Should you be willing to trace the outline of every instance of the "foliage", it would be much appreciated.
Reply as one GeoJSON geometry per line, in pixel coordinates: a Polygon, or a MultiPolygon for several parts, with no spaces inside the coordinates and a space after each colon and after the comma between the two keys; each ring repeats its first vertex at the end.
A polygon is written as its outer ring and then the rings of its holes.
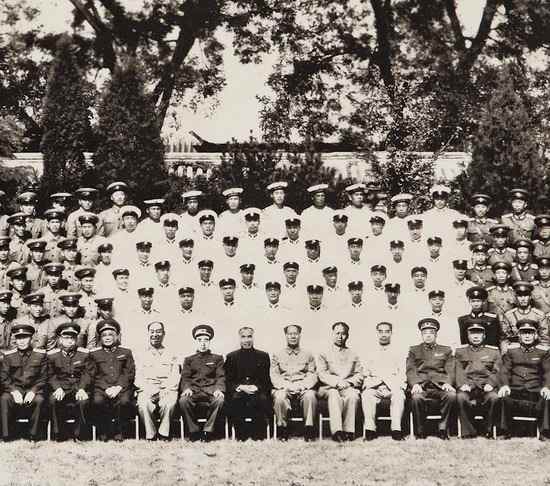
{"type": "Polygon", "coordinates": [[[489,102],[482,110],[479,129],[473,141],[472,160],[465,172],[457,177],[456,185],[467,202],[474,192],[483,192],[492,196],[494,201],[491,213],[498,214],[508,210],[509,190],[519,187],[526,189],[530,196],[529,204],[535,209],[544,209],[548,168],[548,163],[541,152],[541,147],[536,143],[535,124],[531,116],[530,104],[533,100],[521,95],[522,89],[518,85],[517,66],[507,65],[501,69],[498,78],[498,87],[494,92],[489,102]]]}
{"type": "Polygon", "coordinates": [[[135,59],[129,58],[123,67],[116,69],[112,78],[106,85],[99,109],[98,133],[100,144],[93,158],[97,178],[106,186],[113,181],[121,180],[127,182],[136,201],[165,194],[167,187],[167,175],[164,163],[164,145],[160,135],[160,128],[156,117],[153,97],[145,91],[145,82],[142,72],[142,67],[135,59]]]}
{"type": "Polygon", "coordinates": [[[44,171],[41,182],[43,196],[62,190],[70,192],[81,186],[82,180],[86,180],[90,168],[85,161],[84,152],[88,147],[91,130],[90,120],[91,116],[89,108],[91,101],[92,88],[84,80],[73,53],[73,45],[69,36],[60,38],[56,58],[52,66],[46,96],[43,107],[42,125],[44,133],[41,145],[44,164],[44,171]]]}
{"type": "Polygon", "coordinates": [[[19,151],[22,146],[24,138],[24,131],[20,124],[19,124],[14,116],[6,116],[1,118],[0,119],[0,157],[11,157],[13,153],[19,151]]]}

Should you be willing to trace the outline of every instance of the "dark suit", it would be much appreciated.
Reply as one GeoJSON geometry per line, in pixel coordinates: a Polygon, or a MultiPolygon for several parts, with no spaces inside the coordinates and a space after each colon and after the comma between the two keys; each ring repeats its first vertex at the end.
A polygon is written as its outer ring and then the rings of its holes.
{"type": "Polygon", "coordinates": [[[225,374],[222,356],[208,352],[198,353],[185,358],[182,369],[179,391],[180,395],[179,404],[181,411],[190,434],[195,434],[200,431],[196,415],[196,405],[204,405],[208,407],[207,421],[203,428],[204,432],[213,433],[216,420],[224,404],[224,396],[216,398],[213,394],[217,389],[225,394],[225,374]],[[188,397],[180,394],[187,389],[192,390],[192,395],[188,397]]]}
{"type": "Polygon", "coordinates": [[[10,427],[13,423],[15,410],[19,412],[25,411],[25,415],[30,416],[30,438],[36,438],[45,400],[44,396],[47,379],[47,362],[45,350],[30,348],[22,352],[15,349],[5,352],[0,373],[0,382],[3,392],[1,398],[2,434],[5,439],[11,438],[12,432],[10,427]],[[18,390],[24,398],[27,392],[31,391],[36,395],[30,404],[17,405],[11,393],[18,390]]]}
{"type": "Polygon", "coordinates": [[[461,316],[458,319],[460,334],[461,345],[469,345],[468,334],[468,327],[473,323],[478,323],[483,325],[485,329],[485,344],[498,347],[500,344],[500,334],[501,330],[499,320],[497,316],[490,312],[481,312],[476,314],[472,313],[461,316]]]}
{"type": "Polygon", "coordinates": [[[442,417],[438,427],[441,432],[447,431],[449,418],[456,402],[456,391],[446,391],[441,388],[444,383],[452,385],[454,381],[454,360],[451,347],[436,344],[428,345],[423,343],[410,348],[406,363],[407,380],[410,388],[417,384],[422,386],[423,392],[411,394],[413,416],[417,428],[416,432],[419,437],[425,435],[424,424],[428,402],[435,402],[439,404],[442,417]]]}
{"type": "Polygon", "coordinates": [[[82,348],[77,348],[70,353],[57,349],[48,352],[48,377],[51,395],[49,401],[51,409],[53,431],[57,438],[65,435],[64,426],[67,418],[73,416],[76,420],[73,433],[75,438],[80,438],[82,426],[86,424],[89,400],[76,400],[75,395],[79,390],[83,390],[91,394],[91,382],[92,364],[89,358],[89,350],[82,348]],[[60,387],[65,393],[63,400],[59,401],[55,399],[53,394],[60,387]]]}
{"type": "Polygon", "coordinates": [[[228,414],[235,426],[236,434],[239,439],[244,439],[246,435],[244,430],[245,426],[244,418],[252,418],[254,427],[251,436],[255,438],[261,438],[264,431],[266,419],[271,415],[271,404],[270,397],[271,383],[269,374],[270,366],[270,359],[267,353],[254,349],[240,349],[227,354],[225,366],[228,414]],[[240,385],[255,385],[258,389],[256,393],[250,394],[236,390],[240,385]]]}

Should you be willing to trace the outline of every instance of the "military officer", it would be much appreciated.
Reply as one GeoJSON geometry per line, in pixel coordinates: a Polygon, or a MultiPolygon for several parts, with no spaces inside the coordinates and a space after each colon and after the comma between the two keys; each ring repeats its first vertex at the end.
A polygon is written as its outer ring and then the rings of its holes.
{"type": "Polygon", "coordinates": [[[226,381],[228,415],[235,428],[237,440],[244,440],[249,437],[253,439],[260,439],[265,438],[265,431],[271,412],[271,406],[270,393],[271,389],[270,374],[270,359],[267,353],[254,348],[254,329],[248,326],[244,326],[239,329],[240,349],[228,353],[224,366],[226,381]],[[248,431],[245,422],[246,418],[252,418],[252,427],[248,431]]]}
{"type": "Polygon", "coordinates": [[[106,289],[112,286],[112,279],[113,281],[112,272],[113,269],[112,264],[112,257],[113,245],[110,243],[105,243],[98,247],[99,262],[96,266],[95,284],[98,289],[106,289]]]}
{"type": "Polygon", "coordinates": [[[61,252],[57,245],[57,243],[63,239],[62,229],[64,225],[65,213],[62,211],[54,209],[49,209],[44,212],[44,217],[46,221],[46,229],[42,238],[42,239],[46,241],[46,248],[44,257],[46,261],[59,262],[61,257],[61,252]]]}
{"type": "Polygon", "coordinates": [[[53,209],[60,210],[66,213],[70,207],[73,196],[71,193],[65,192],[57,192],[50,195],[50,199],[51,203],[53,209]]]}
{"type": "Polygon", "coordinates": [[[16,312],[14,308],[11,306],[12,292],[5,289],[0,289],[0,352],[6,350],[11,349],[13,346],[12,336],[11,331],[16,312]]]}
{"type": "Polygon", "coordinates": [[[48,364],[48,384],[51,390],[49,401],[52,419],[52,428],[54,436],[57,441],[64,441],[69,435],[77,442],[82,438],[82,429],[87,423],[88,417],[89,397],[92,388],[91,375],[91,363],[88,349],[77,346],[78,336],[82,334],[80,327],[77,323],[69,321],[59,325],[56,329],[58,348],[50,350],[47,354],[48,364]],[[72,417],[76,420],[69,434],[67,428],[67,419],[72,417]]]}
{"type": "Polygon", "coordinates": [[[534,307],[540,310],[546,314],[550,313],[550,258],[542,257],[537,260],[538,273],[537,281],[533,284],[533,291],[531,295],[534,307]]]}
{"type": "MultiPolygon", "coordinates": [[[[150,334],[148,334],[148,327],[151,322],[156,321],[161,321],[161,313],[157,307],[153,305],[155,290],[153,287],[142,287],[137,290],[139,301],[139,306],[130,310],[130,317],[122,326],[122,341],[124,345],[132,350],[136,358],[141,359],[143,352],[150,344],[150,334]]],[[[163,322],[163,333],[165,330],[165,326],[163,322]]]]}
{"type": "Polygon", "coordinates": [[[252,263],[245,263],[240,265],[239,270],[240,270],[241,280],[237,283],[236,292],[240,301],[246,302],[250,305],[253,306],[261,300],[263,292],[258,283],[254,281],[256,266],[252,263]]]}
{"type": "Polygon", "coordinates": [[[469,346],[457,348],[455,355],[456,369],[457,402],[462,431],[462,438],[466,439],[475,437],[477,433],[474,423],[473,409],[481,407],[486,413],[484,435],[488,438],[492,438],[492,430],[496,420],[496,409],[498,402],[497,390],[499,385],[499,375],[502,365],[500,354],[498,347],[485,345],[485,327],[479,323],[473,322],[468,327],[469,346]]]}
{"type": "Polygon", "coordinates": [[[200,225],[198,235],[195,240],[196,244],[196,251],[198,256],[202,258],[210,258],[217,250],[219,246],[219,240],[217,236],[216,222],[217,216],[215,212],[211,210],[202,210],[197,216],[200,225]]]}
{"type": "Polygon", "coordinates": [[[180,377],[178,359],[174,353],[164,347],[163,343],[166,334],[163,321],[151,321],[147,327],[148,338],[149,344],[145,352],[141,354],[137,363],[135,383],[138,394],[137,404],[139,414],[145,426],[146,439],[150,441],[157,439],[165,441],[170,440],[170,424],[177,402],[177,394],[180,377]],[[161,419],[157,430],[154,417],[156,411],[161,419]]]}
{"type": "Polygon", "coordinates": [[[451,192],[450,188],[442,184],[438,184],[431,187],[430,192],[434,206],[426,211],[421,215],[425,223],[426,231],[430,234],[438,234],[444,237],[452,233],[452,229],[451,225],[454,220],[464,217],[459,212],[449,207],[448,203],[451,192]]]}
{"type": "MultiPolygon", "coordinates": [[[[252,261],[259,257],[261,254],[261,243],[265,238],[263,228],[260,229],[260,221],[261,211],[257,208],[252,207],[247,209],[243,212],[246,229],[239,234],[239,254],[244,255],[252,261]]],[[[263,221],[261,225],[263,227],[263,221]]]]}
{"type": "Polygon", "coordinates": [[[502,215],[501,220],[503,225],[504,223],[511,228],[510,237],[513,244],[519,239],[524,239],[531,240],[532,238],[535,227],[535,217],[527,211],[529,195],[528,191],[521,189],[512,189],[510,192],[512,212],[502,215]]]}
{"type": "Polygon", "coordinates": [[[265,234],[273,237],[280,238],[284,235],[285,225],[285,221],[296,217],[296,211],[285,204],[286,192],[288,187],[288,183],[284,181],[276,181],[266,186],[273,204],[263,209],[262,214],[263,227],[265,234]]]}
{"type": "Polygon", "coordinates": [[[281,240],[279,254],[281,260],[285,261],[302,259],[303,253],[303,247],[304,241],[301,237],[301,219],[297,217],[293,217],[291,218],[287,218],[284,222],[285,235],[281,240]]]}
{"type": "Polygon", "coordinates": [[[326,236],[326,232],[331,222],[334,210],[327,203],[327,198],[328,184],[323,183],[313,185],[307,188],[307,192],[311,196],[312,204],[301,212],[301,218],[304,234],[310,238],[312,234],[326,236]]]}
{"type": "Polygon", "coordinates": [[[91,374],[93,385],[93,397],[92,401],[100,440],[105,441],[112,437],[116,441],[123,441],[122,433],[124,424],[132,416],[133,408],[133,399],[135,372],[135,365],[133,355],[129,349],[119,346],[120,326],[116,320],[112,319],[101,320],[97,325],[97,332],[99,336],[100,346],[91,350],[89,355],[91,362],[91,374]]]}
{"type": "Polygon", "coordinates": [[[441,419],[438,426],[438,437],[444,440],[448,439],[448,431],[449,419],[456,404],[456,391],[452,385],[455,380],[455,364],[451,348],[437,343],[437,334],[439,330],[439,322],[432,318],[423,318],[418,323],[418,327],[421,333],[422,343],[411,347],[407,358],[406,367],[407,379],[411,394],[412,408],[416,430],[416,438],[425,438],[425,425],[426,405],[428,400],[437,400],[441,408],[441,419]]]}
{"type": "Polygon", "coordinates": [[[195,288],[197,297],[202,302],[208,302],[219,297],[219,292],[218,285],[214,279],[213,275],[214,265],[213,261],[209,259],[203,259],[198,262],[197,266],[199,270],[198,274],[198,278],[195,284],[195,288]]]}
{"type": "Polygon", "coordinates": [[[449,309],[457,315],[461,315],[469,309],[468,299],[466,295],[467,290],[476,285],[466,278],[468,266],[468,261],[465,259],[456,259],[452,261],[454,278],[445,284],[448,297],[449,309]]]}
{"type": "MultiPolygon", "coordinates": [[[[324,240],[324,247],[328,255],[338,254],[347,250],[347,243],[350,237],[350,233],[348,230],[348,224],[349,218],[345,211],[340,209],[334,211],[332,221],[334,231],[324,240]]],[[[369,229],[363,228],[362,232],[358,232],[355,236],[365,233],[369,229]]]]}
{"type": "Polygon", "coordinates": [[[28,248],[26,247],[26,243],[32,236],[30,232],[26,228],[26,217],[24,213],[13,213],[7,220],[10,225],[10,234],[11,238],[9,244],[9,257],[11,261],[22,264],[26,264],[28,256],[28,248]]]}
{"type": "Polygon", "coordinates": [[[502,337],[501,346],[501,350],[504,354],[510,343],[518,341],[517,322],[521,319],[529,319],[538,323],[538,336],[541,343],[548,344],[549,338],[548,322],[543,312],[531,306],[531,294],[533,287],[531,283],[518,281],[514,285],[514,289],[516,294],[517,306],[505,313],[501,321],[501,331],[502,337]]]}
{"type": "Polygon", "coordinates": [[[492,246],[487,251],[488,258],[487,262],[490,266],[497,262],[506,262],[510,264],[514,262],[516,254],[515,249],[507,246],[510,229],[507,225],[498,225],[498,224],[491,227],[489,231],[492,237],[492,246]]]}
{"type": "Polygon", "coordinates": [[[32,339],[36,329],[32,326],[27,324],[14,324],[11,331],[15,341],[15,348],[5,352],[2,361],[0,371],[0,382],[2,393],[0,400],[2,424],[2,435],[4,442],[14,439],[13,433],[14,415],[24,413],[30,420],[29,440],[38,441],[38,430],[44,407],[47,378],[47,364],[46,351],[42,349],[35,349],[32,344],[32,339]]]}
{"type": "Polygon", "coordinates": [[[468,289],[466,292],[470,307],[470,313],[458,317],[458,322],[461,339],[461,344],[465,345],[469,344],[467,329],[473,321],[482,323],[485,328],[485,344],[493,346],[500,346],[501,330],[499,319],[495,313],[484,311],[488,296],[487,290],[479,286],[475,286],[468,289]]]}
{"type": "Polygon", "coordinates": [[[42,240],[31,239],[26,242],[30,255],[30,261],[27,265],[27,278],[31,283],[31,291],[35,291],[45,285],[46,280],[44,268],[45,264],[47,263],[45,259],[46,241],[42,240]]]}
{"type": "Polygon", "coordinates": [[[9,285],[8,289],[12,292],[11,306],[16,310],[16,317],[23,317],[28,311],[27,307],[23,300],[26,295],[30,292],[30,282],[27,281],[26,277],[27,271],[26,267],[17,265],[7,271],[6,276],[9,281],[9,285]]]}
{"type": "Polygon", "coordinates": [[[478,193],[472,196],[471,203],[473,209],[474,215],[469,221],[467,232],[468,234],[468,239],[473,243],[483,242],[490,244],[491,240],[490,232],[490,228],[498,223],[495,219],[486,217],[489,210],[491,199],[489,195],[478,193]]]}
{"type": "MultiPolygon", "coordinates": [[[[110,240],[114,247],[113,254],[113,260],[119,264],[128,262],[128,257],[135,248],[135,244],[141,239],[139,232],[136,231],[138,222],[142,214],[140,209],[132,205],[126,205],[117,209],[117,217],[120,216],[121,220],[119,230],[111,234],[110,240]]],[[[111,224],[119,224],[115,222],[111,224]]],[[[107,221],[104,223],[107,225],[107,221]]]]}
{"type": "Polygon", "coordinates": [[[241,232],[244,228],[243,211],[241,207],[241,203],[243,191],[243,188],[237,187],[233,187],[223,191],[222,194],[225,198],[227,209],[220,213],[218,220],[218,231],[223,235],[235,232],[241,232]]]}
{"type": "Polygon", "coordinates": [[[100,219],[103,221],[104,235],[105,237],[109,237],[122,227],[122,220],[123,216],[121,213],[121,209],[126,205],[128,188],[127,184],[123,182],[118,181],[112,183],[107,186],[106,190],[110,197],[112,204],[110,208],[106,209],[99,214],[100,219]]]}
{"type": "MultiPolygon", "coordinates": [[[[163,207],[165,203],[165,199],[161,198],[157,198],[155,199],[148,199],[143,201],[143,203],[147,217],[138,223],[137,231],[141,232],[143,236],[151,238],[161,234],[161,218],[163,211],[163,207]]],[[[175,215],[177,222],[180,218],[175,215]]]]}
{"type": "MultiPolygon", "coordinates": [[[[93,212],[94,208],[94,203],[98,194],[98,190],[94,188],[84,187],[75,190],[75,196],[78,201],[79,208],[68,215],[65,227],[67,237],[72,238],[77,238],[81,235],[79,218],[81,215],[93,212]]],[[[102,216],[98,216],[98,222],[96,223],[97,235],[104,236],[104,228],[102,216]]]]}
{"type": "Polygon", "coordinates": [[[348,230],[351,235],[358,235],[365,234],[368,230],[370,218],[373,214],[372,210],[365,203],[365,196],[366,186],[362,183],[355,183],[347,186],[345,189],[349,202],[349,203],[344,210],[349,219],[348,226],[348,230]]]}
{"type": "Polygon", "coordinates": [[[44,267],[46,278],[46,284],[38,290],[44,297],[44,309],[51,317],[55,317],[59,314],[61,306],[58,298],[65,290],[74,291],[78,290],[79,285],[77,283],[70,287],[68,286],[66,281],[62,278],[65,267],[63,264],[55,263],[47,263],[44,267]]]}
{"type": "Polygon", "coordinates": [[[284,332],[286,340],[286,347],[272,356],[270,371],[270,376],[273,387],[272,393],[273,399],[273,405],[277,426],[277,438],[285,441],[288,437],[288,414],[292,407],[299,403],[304,419],[304,440],[309,441],[314,440],[314,427],[317,414],[317,396],[315,390],[318,380],[315,360],[312,353],[301,347],[301,335],[302,329],[300,325],[291,324],[284,327],[284,332]]]}
{"type": "Polygon", "coordinates": [[[536,217],[534,221],[537,228],[538,238],[533,241],[533,253],[534,257],[539,258],[543,257],[550,258],[550,215],[543,214],[536,217]]]}
{"type": "Polygon", "coordinates": [[[79,303],[84,312],[84,317],[87,319],[93,319],[97,318],[97,305],[95,302],[97,295],[95,283],[96,270],[92,267],[84,266],[75,271],[75,276],[79,281],[79,290],[81,298],[79,303]]]}
{"type": "Polygon", "coordinates": [[[452,226],[454,230],[451,237],[446,240],[446,254],[456,259],[464,259],[469,260],[471,255],[469,247],[470,243],[468,239],[467,240],[468,235],[467,231],[468,227],[468,220],[460,218],[453,221],[452,226]]]}
{"type": "Polygon", "coordinates": [[[494,281],[494,274],[491,268],[488,264],[488,244],[480,241],[481,242],[473,243],[469,246],[473,256],[473,266],[467,271],[467,278],[475,284],[486,288],[493,285],[494,281]]]}
{"type": "Polygon", "coordinates": [[[393,239],[403,238],[403,235],[408,234],[408,219],[410,215],[410,209],[413,198],[412,194],[404,193],[400,193],[392,197],[390,201],[393,209],[394,215],[389,221],[386,231],[388,239],[392,240],[393,239]]]}
{"type": "Polygon", "coordinates": [[[505,439],[510,437],[511,422],[513,414],[529,415],[537,417],[541,440],[548,440],[550,436],[550,384],[548,380],[548,371],[550,367],[550,356],[548,352],[548,346],[544,344],[537,344],[537,338],[538,322],[528,319],[520,319],[517,323],[519,342],[511,343],[502,358],[502,372],[500,376],[501,387],[497,393],[501,400],[501,418],[500,429],[505,439]]]}
{"type": "Polygon", "coordinates": [[[81,256],[80,263],[84,265],[96,265],[99,260],[99,254],[98,249],[100,245],[107,243],[107,241],[104,237],[97,234],[97,227],[99,220],[98,216],[93,213],[82,213],[78,218],[80,229],[79,231],[80,235],[77,240],[77,248],[81,256]]]}
{"type": "Polygon", "coordinates": [[[211,352],[210,347],[211,340],[214,336],[214,330],[210,325],[203,324],[193,327],[192,334],[197,350],[196,354],[186,357],[183,363],[179,389],[180,397],[178,402],[192,441],[201,440],[208,441],[212,439],[216,421],[222,410],[224,402],[224,394],[226,389],[225,380],[225,374],[222,356],[211,352]],[[197,423],[196,410],[198,404],[203,404],[208,407],[207,420],[202,430],[197,423]]]}
{"type": "Polygon", "coordinates": [[[489,312],[502,316],[508,311],[515,307],[516,303],[516,297],[515,292],[511,285],[509,285],[509,279],[512,268],[508,262],[502,261],[500,262],[495,262],[492,266],[492,270],[495,275],[495,285],[491,286],[486,289],[488,294],[487,301],[487,308],[489,312]]]}
{"type": "Polygon", "coordinates": [[[62,252],[61,259],[63,268],[62,271],[62,279],[65,283],[67,290],[73,292],[78,290],[79,285],[78,280],[75,275],[75,272],[78,267],[78,263],[79,255],[77,245],[77,238],[66,238],[59,241],[58,246],[62,252]]]}
{"type": "Polygon", "coordinates": [[[180,215],[183,231],[188,234],[190,233],[199,233],[199,224],[197,216],[199,212],[199,199],[203,196],[203,192],[199,190],[191,190],[183,193],[182,198],[185,208],[185,212],[180,215]]]}
{"type": "Polygon", "coordinates": [[[40,292],[27,294],[23,298],[23,303],[27,306],[28,312],[22,316],[18,316],[13,325],[27,325],[32,327],[35,331],[32,336],[32,346],[38,348],[46,348],[46,340],[41,332],[47,330],[50,317],[44,307],[44,294],[40,292]]]}
{"type": "MultiPolygon", "coordinates": [[[[156,259],[167,259],[173,262],[180,258],[181,253],[179,245],[183,237],[183,233],[180,230],[180,220],[177,214],[173,213],[164,213],[160,219],[160,230],[158,233],[157,239],[151,238],[153,242],[154,255],[156,259]]],[[[147,239],[145,232],[144,234],[145,239],[147,239]]]]}
{"type": "Polygon", "coordinates": [[[283,272],[284,280],[281,287],[282,289],[282,300],[288,307],[294,308],[302,303],[304,290],[302,286],[299,285],[301,279],[299,279],[300,267],[299,263],[295,261],[288,261],[283,264],[283,272]]]}
{"type": "Polygon", "coordinates": [[[516,256],[511,275],[512,281],[523,281],[534,282],[538,276],[538,269],[537,264],[532,261],[533,243],[529,240],[521,239],[517,239],[515,243],[516,252],[516,256]]]}
{"type": "Polygon", "coordinates": [[[19,265],[15,263],[10,260],[10,253],[9,249],[10,239],[9,237],[0,237],[0,287],[7,288],[9,284],[9,280],[7,276],[7,273],[9,269],[19,265]]]}
{"type": "Polygon", "coordinates": [[[30,234],[32,238],[41,238],[45,231],[46,227],[45,221],[36,216],[36,206],[38,201],[36,192],[32,191],[25,191],[17,196],[16,201],[19,205],[20,210],[25,216],[25,228],[30,234]]]}
{"type": "Polygon", "coordinates": [[[60,326],[67,323],[71,323],[78,327],[79,333],[76,339],[76,345],[80,347],[94,348],[98,346],[95,334],[95,326],[92,319],[84,317],[84,310],[80,305],[82,294],[78,293],[64,293],[59,298],[62,306],[60,314],[56,317],[51,319],[48,325],[48,331],[45,337],[47,343],[43,346],[47,349],[53,349],[57,341],[60,326]]]}

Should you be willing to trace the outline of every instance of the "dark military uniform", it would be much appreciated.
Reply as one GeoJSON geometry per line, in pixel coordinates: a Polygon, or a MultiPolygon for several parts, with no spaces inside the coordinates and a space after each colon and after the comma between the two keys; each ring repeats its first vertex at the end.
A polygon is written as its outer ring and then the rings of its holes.
{"type": "MultiPolygon", "coordinates": [[[[406,363],[407,382],[410,388],[417,384],[422,386],[424,392],[411,394],[411,405],[416,428],[416,436],[421,437],[425,436],[425,429],[424,425],[428,402],[436,402],[441,408],[441,419],[439,423],[439,433],[446,433],[448,429],[448,422],[456,402],[456,392],[442,390],[442,384],[454,384],[455,366],[452,349],[448,346],[440,345],[435,343],[431,345],[424,343],[418,345],[410,347],[406,363]]],[[[422,330],[422,322],[428,320],[438,322],[432,319],[424,319],[418,324],[422,330]]]]}
{"type": "Polygon", "coordinates": [[[489,248],[488,253],[488,259],[487,263],[491,266],[495,263],[500,262],[505,262],[511,265],[514,261],[516,253],[515,249],[509,248],[501,248],[489,248]]]}
{"type": "Polygon", "coordinates": [[[475,284],[483,287],[487,288],[494,285],[494,280],[495,276],[491,266],[487,265],[481,266],[474,266],[466,272],[466,278],[475,284]]]}
{"type": "Polygon", "coordinates": [[[533,303],[534,307],[540,310],[545,314],[548,314],[550,311],[550,281],[546,282],[538,282],[533,285],[533,290],[531,296],[533,303]]]}
{"type": "Polygon", "coordinates": [[[550,258],[550,240],[543,241],[545,240],[533,240],[533,256],[538,259],[539,258],[550,258]]]}
{"type": "Polygon", "coordinates": [[[509,236],[512,243],[513,243],[519,239],[532,239],[533,233],[536,227],[535,222],[535,217],[529,213],[523,213],[522,215],[518,216],[512,213],[508,213],[501,217],[501,222],[510,228],[509,236]]]}
{"type": "Polygon", "coordinates": [[[497,315],[502,315],[516,306],[516,297],[515,292],[511,286],[507,285],[495,285],[487,288],[488,297],[487,298],[487,303],[488,311],[497,315]]]}
{"type": "Polygon", "coordinates": [[[47,379],[47,366],[46,351],[29,347],[26,351],[21,351],[14,349],[5,352],[0,372],[0,383],[2,388],[1,403],[2,433],[4,440],[12,439],[12,427],[14,423],[14,412],[23,412],[30,416],[30,438],[34,440],[37,436],[39,424],[41,418],[45,400],[44,396],[47,379]],[[35,395],[30,405],[16,405],[12,392],[19,391],[24,398],[27,392],[32,391],[35,395]]]}
{"type": "Polygon", "coordinates": [[[543,386],[550,386],[547,378],[550,367],[550,356],[547,345],[540,344],[527,347],[518,343],[512,343],[502,358],[502,371],[500,378],[502,386],[509,386],[512,393],[501,400],[501,421],[500,428],[504,433],[508,433],[513,414],[529,415],[538,417],[539,427],[542,433],[547,433],[550,429],[550,411],[549,402],[540,396],[540,391],[543,386]]]}
{"type": "Polygon", "coordinates": [[[494,424],[496,407],[498,401],[497,390],[499,383],[499,374],[501,366],[501,360],[500,353],[497,347],[484,345],[478,346],[469,345],[457,349],[455,354],[456,372],[457,401],[463,436],[476,436],[476,429],[474,425],[473,406],[486,410],[486,427],[485,432],[490,435],[494,424]],[[491,385],[495,390],[487,392],[483,389],[487,384],[491,385]],[[459,389],[464,385],[471,386],[471,391],[463,391],[459,389]]]}
{"type": "Polygon", "coordinates": [[[49,401],[51,409],[53,431],[57,438],[65,435],[64,426],[68,417],[75,417],[74,437],[78,439],[81,435],[81,427],[87,423],[87,411],[90,400],[76,400],[75,395],[79,390],[83,390],[91,394],[91,362],[88,349],[79,347],[70,352],[64,350],[56,349],[48,352],[48,380],[51,392],[49,401]],[[63,389],[65,393],[63,400],[57,401],[52,393],[59,388],[63,389]]]}
{"type": "Polygon", "coordinates": [[[207,421],[203,428],[204,432],[212,433],[214,428],[217,417],[221,410],[224,400],[223,396],[217,398],[213,396],[214,390],[225,392],[225,375],[222,356],[207,351],[203,353],[197,353],[184,359],[179,387],[180,398],[179,404],[188,429],[191,434],[197,434],[200,430],[196,420],[195,409],[198,403],[208,406],[207,421]],[[189,398],[180,394],[187,389],[191,389],[193,393],[189,398]]]}
{"type": "Polygon", "coordinates": [[[458,321],[460,332],[460,336],[461,344],[465,345],[469,344],[467,331],[469,326],[473,323],[481,323],[485,329],[485,344],[499,347],[500,341],[500,335],[501,329],[499,319],[494,313],[486,312],[475,313],[471,313],[458,317],[458,321]]]}
{"type": "Polygon", "coordinates": [[[134,411],[133,397],[134,393],[135,365],[132,353],[129,349],[117,346],[109,348],[99,347],[91,350],[89,355],[91,362],[91,374],[93,386],[93,407],[100,436],[103,440],[111,433],[117,438],[122,435],[122,424],[131,417],[134,411]],[[119,386],[123,388],[115,398],[109,398],[104,390],[113,386],[119,386]]]}
{"type": "Polygon", "coordinates": [[[228,414],[235,426],[238,438],[244,438],[244,418],[251,417],[256,429],[251,434],[253,438],[260,438],[265,429],[266,419],[270,416],[271,410],[270,392],[271,388],[270,374],[270,359],[267,353],[254,349],[239,349],[228,354],[224,366],[225,370],[228,407],[228,414]],[[251,395],[235,389],[240,385],[255,385],[258,389],[256,393],[251,395]]]}
{"type": "Polygon", "coordinates": [[[525,263],[527,264],[514,263],[512,269],[511,278],[513,282],[522,281],[530,282],[532,283],[537,280],[538,276],[538,266],[534,263],[525,263]]]}
{"type": "Polygon", "coordinates": [[[489,218],[480,219],[476,218],[469,219],[467,230],[468,240],[474,243],[483,242],[491,244],[492,239],[490,233],[490,228],[498,223],[496,220],[489,218]]]}
{"type": "Polygon", "coordinates": [[[536,321],[538,325],[539,340],[543,343],[548,343],[549,339],[548,324],[544,313],[538,309],[530,306],[524,309],[517,307],[505,313],[501,321],[501,328],[502,340],[507,343],[516,342],[518,341],[518,337],[517,322],[521,319],[528,319],[536,321]]]}

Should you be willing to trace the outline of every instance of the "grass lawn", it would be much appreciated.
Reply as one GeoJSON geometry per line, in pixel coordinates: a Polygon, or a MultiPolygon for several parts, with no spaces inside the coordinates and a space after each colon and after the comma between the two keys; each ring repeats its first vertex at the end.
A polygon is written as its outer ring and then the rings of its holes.
{"type": "Polygon", "coordinates": [[[238,443],[231,441],[221,441],[205,444],[176,441],[167,444],[130,440],[123,443],[87,443],[83,444],[44,442],[33,444],[23,441],[0,445],[0,486],[11,485],[146,485],[150,486],[179,484],[192,485],[308,485],[331,484],[368,485],[372,484],[419,485],[470,485],[493,484],[528,486],[550,484],[550,443],[542,443],[534,439],[515,439],[497,442],[480,439],[465,441],[454,439],[445,443],[435,438],[422,441],[396,443],[385,437],[370,443],[359,441],[338,445],[328,440],[307,444],[298,438],[285,443],[271,441],[238,443]]]}

